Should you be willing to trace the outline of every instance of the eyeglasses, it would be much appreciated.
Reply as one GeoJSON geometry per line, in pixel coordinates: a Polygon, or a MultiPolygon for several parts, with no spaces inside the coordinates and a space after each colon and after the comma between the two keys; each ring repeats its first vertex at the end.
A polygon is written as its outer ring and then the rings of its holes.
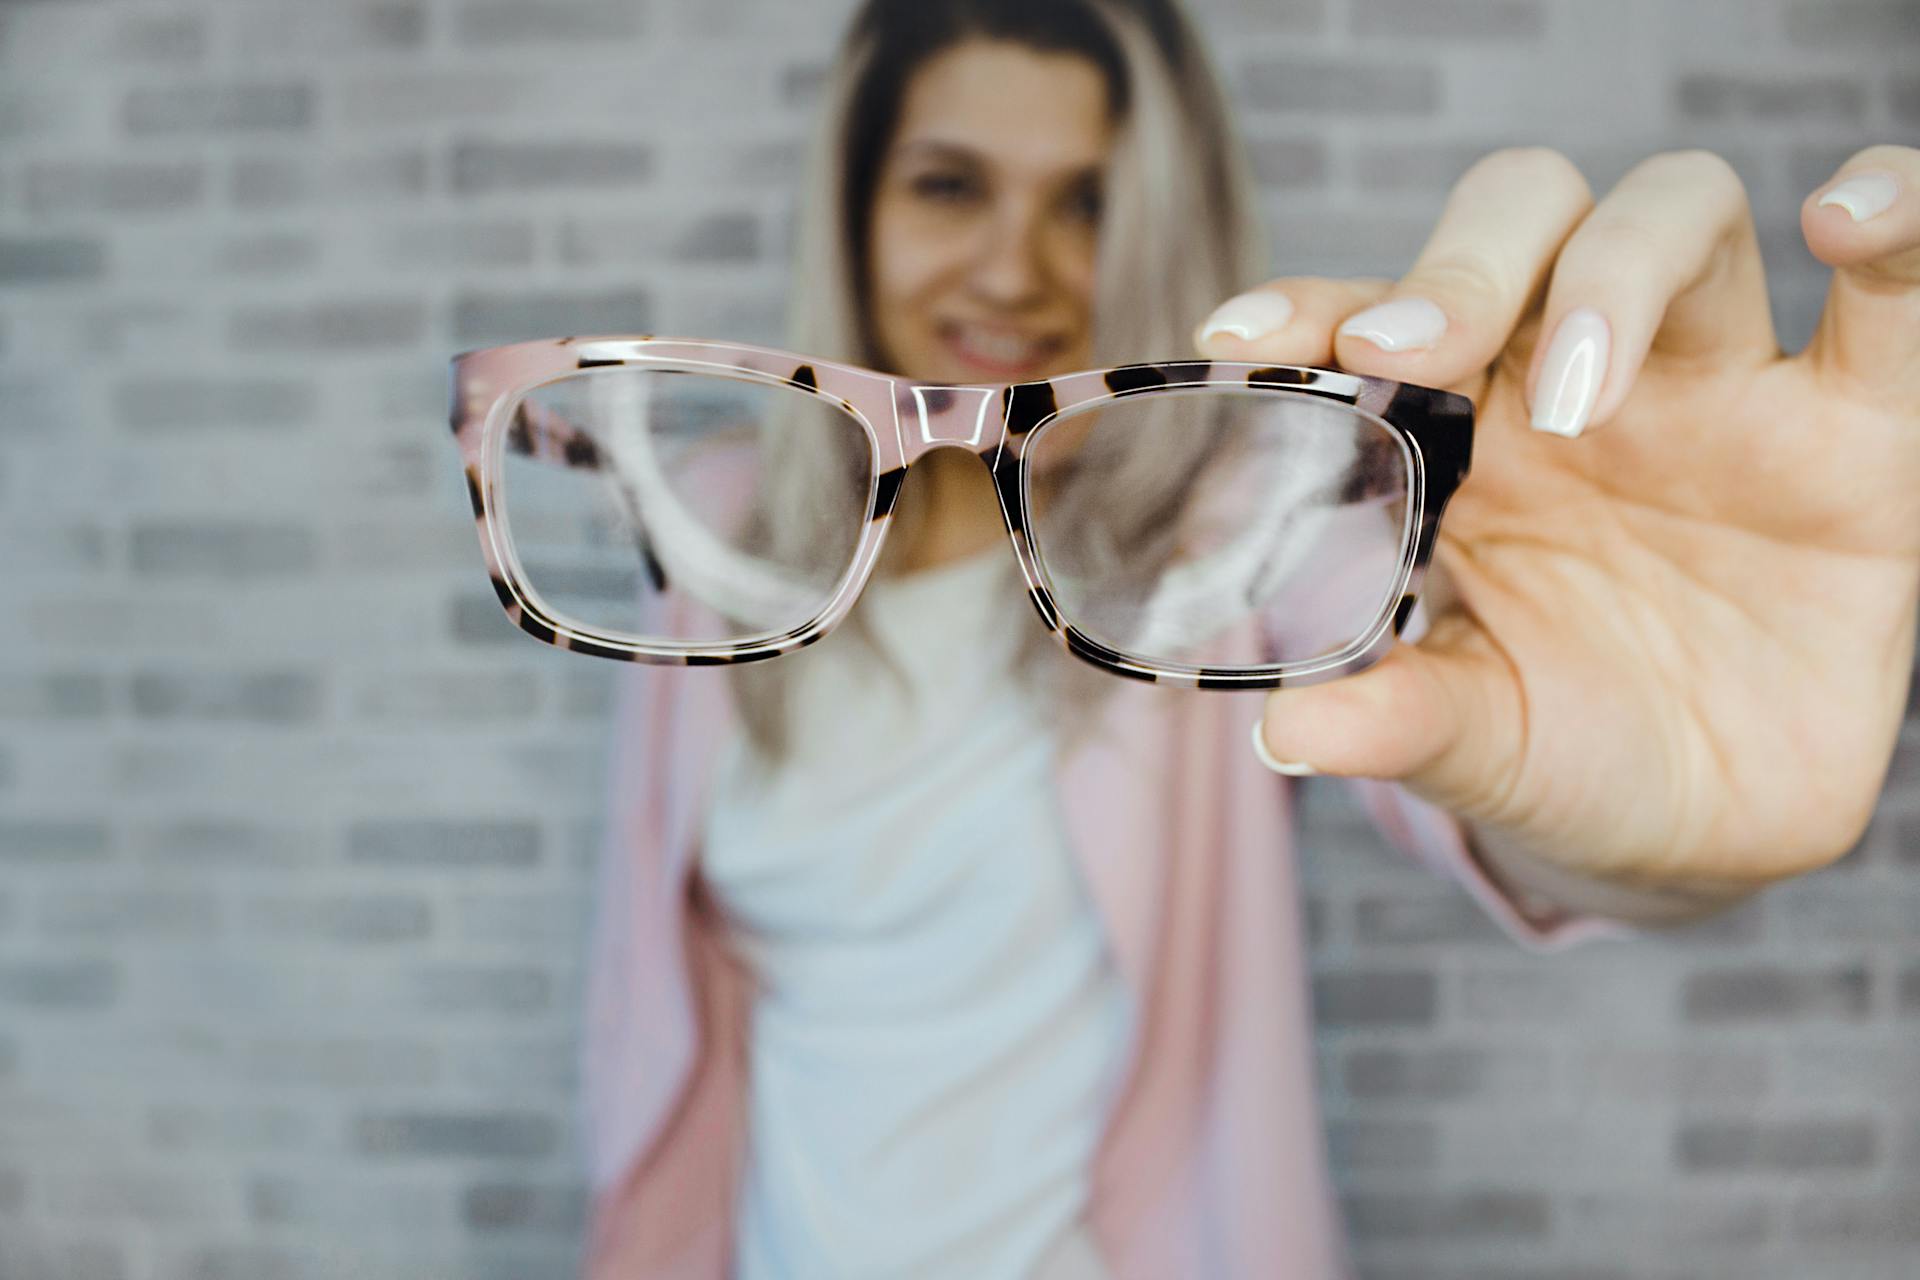
{"type": "Polygon", "coordinates": [[[1474,407],[1463,395],[1324,368],[1190,361],[1130,365],[1008,385],[938,386],[757,346],[649,335],[532,340],[454,356],[451,417],[490,578],[511,622],[541,641],[588,655],[644,663],[711,665],[772,659],[822,639],[848,614],[875,569],[907,469],[934,448],[967,448],[989,469],[1020,574],[1043,624],[1077,657],[1124,676],[1198,688],[1275,688],[1354,675],[1385,656],[1406,626],[1430,562],[1443,509],[1469,471],[1474,407]]]}

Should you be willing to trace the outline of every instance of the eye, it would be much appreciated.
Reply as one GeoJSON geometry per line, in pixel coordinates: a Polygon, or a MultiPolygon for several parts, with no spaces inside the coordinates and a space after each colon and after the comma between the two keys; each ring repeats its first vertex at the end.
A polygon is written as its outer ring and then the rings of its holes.
{"type": "Polygon", "coordinates": [[[940,203],[960,203],[973,198],[979,193],[979,185],[972,175],[956,170],[929,170],[914,176],[909,187],[917,196],[940,203]]]}
{"type": "Polygon", "coordinates": [[[1063,211],[1072,219],[1090,226],[1097,225],[1102,217],[1104,200],[1101,185],[1097,179],[1090,178],[1076,183],[1067,191],[1063,200],[1063,211]]]}

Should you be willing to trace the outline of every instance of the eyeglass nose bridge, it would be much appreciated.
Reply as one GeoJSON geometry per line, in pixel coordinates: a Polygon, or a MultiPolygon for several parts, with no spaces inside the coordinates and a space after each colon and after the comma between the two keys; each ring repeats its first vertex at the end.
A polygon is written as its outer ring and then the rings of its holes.
{"type": "Polygon", "coordinates": [[[932,449],[943,447],[964,447],[978,454],[986,454],[998,449],[1004,435],[1005,423],[999,387],[906,384],[899,408],[903,458],[909,464],[932,449]]]}

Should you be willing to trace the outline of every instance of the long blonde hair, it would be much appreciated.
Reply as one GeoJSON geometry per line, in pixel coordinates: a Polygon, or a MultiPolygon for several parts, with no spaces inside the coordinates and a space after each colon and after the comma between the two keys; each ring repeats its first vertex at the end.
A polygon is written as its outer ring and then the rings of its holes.
{"type": "MultiPolygon", "coordinates": [[[[866,233],[879,157],[894,129],[906,82],[930,57],[970,38],[1002,39],[1087,56],[1106,73],[1118,120],[1104,181],[1093,315],[1094,359],[1103,367],[1189,355],[1192,331],[1218,302],[1261,279],[1266,255],[1245,157],[1217,79],[1178,0],[868,0],[855,16],[828,77],[797,221],[787,344],[797,352],[881,367],[865,313],[866,233]]],[[[1086,730],[1116,678],[1063,655],[1033,616],[1008,554],[1007,623],[1028,629],[1016,659],[1017,677],[1051,703],[1049,719],[1064,739],[1086,730]]],[[[787,749],[786,698],[794,670],[788,661],[735,666],[729,673],[736,705],[754,747],[776,759],[787,749]]],[[[1117,506],[1113,485],[1162,485],[1184,460],[1146,456],[1154,447],[1140,449],[1121,471],[1087,472],[1080,482],[1099,485],[1107,508],[1117,506]]],[[[865,643],[889,666],[857,606],[828,643],[865,643]]],[[[832,462],[794,457],[777,473],[796,492],[832,462]]],[[[1062,491],[1061,501],[1094,506],[1091,496],[1062,491]]],[[[1175,432],[1164,433],[1170,453],[1180,452],[1175,432]]],[[[789,526],[787,537],[807,537],[808,530],[789,526]]]]}

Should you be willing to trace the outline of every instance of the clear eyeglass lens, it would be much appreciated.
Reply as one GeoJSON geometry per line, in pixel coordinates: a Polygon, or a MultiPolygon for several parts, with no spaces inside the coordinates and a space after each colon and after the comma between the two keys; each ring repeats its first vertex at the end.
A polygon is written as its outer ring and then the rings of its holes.
{"type": "Polygon", "coordinates": [[[527,392],[513,411],[504,442],[497,503],[523,580],[561,623],[657,645],[694,647],[767,640],[803,627],[821,614],[852,565],[864,526],[874,461],[871,439],[858,422],[830,401],[793,388],[749,378],[638,365],[581,370],[527,392]]]}
{"type": "Polygon", "coordinates": [[[1410,536],[1411,455],[1392,428],[1371,414],[1329,399],[1278,389],[1188,387],[1129,396],[1068,413],[1043,427],[1028,445],[1029,511],[1035,559],[1064,619],[1101,644],[1135,658],[1175,666],[1231,668],[1307,663],[1337,655],[1366,637],[1393,606],[1410,536]]]}

